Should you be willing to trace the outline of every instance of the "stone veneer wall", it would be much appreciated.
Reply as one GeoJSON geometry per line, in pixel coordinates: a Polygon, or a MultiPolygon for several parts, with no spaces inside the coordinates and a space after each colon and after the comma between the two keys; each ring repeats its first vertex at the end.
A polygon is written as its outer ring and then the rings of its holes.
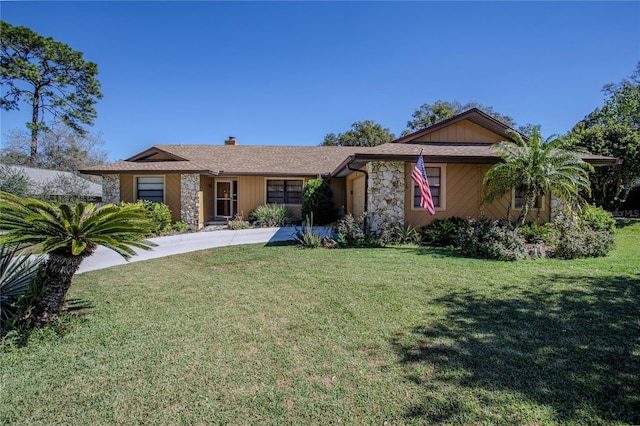
{"type": "Polygon", "coordinates": [[[405,191],[405,166],[403,162],[371,162],[367,164],[368,180],[368,206],[367,206],[369,226],[371,232],[379,234],[387,228],[397,224],[404,225],[405,191]]]}
{"type": "Polygon", "coordinates": [[[199,198],[200,184],[200,175],[196,174],[181,174],[181,221],[186,225],[198,229],[199,227],[199,218],[200,202],[199,198]]]}
{"type": "Polygon", "coordinates": [[[102,175],[102,202],[105,204],[112,203],[116,204],[120,203],[120,175],[102,175]]]}

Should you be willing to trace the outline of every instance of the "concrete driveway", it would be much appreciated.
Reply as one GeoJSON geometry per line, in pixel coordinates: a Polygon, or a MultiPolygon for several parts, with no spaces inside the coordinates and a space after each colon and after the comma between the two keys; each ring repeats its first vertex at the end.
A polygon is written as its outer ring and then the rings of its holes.
{"type": "MultiPolygon", "coordinates": [[[[283,227],[279,228],[259,228],[239,230],[223,230],[189,233],[148,239],[159,245],[148,251],[136,249],[137,255],[132,257],[128,262],[135,262],[189,252],[213,248],[233,245],[290,241],[295,239],[296,227],[283,227]]],[[[77,273],[81,273],[129,263],[115,252],[103,247],[98,247],[94,254],[83,261],[77,273]]],[[[323,236],[331,236],[331,228],[321,227],[313,227],[313,230],[323,236]]]]}

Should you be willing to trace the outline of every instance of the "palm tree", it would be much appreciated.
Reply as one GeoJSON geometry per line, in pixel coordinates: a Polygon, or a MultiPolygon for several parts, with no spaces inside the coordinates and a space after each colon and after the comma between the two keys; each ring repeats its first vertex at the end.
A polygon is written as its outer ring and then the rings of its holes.
{"type": "Polygon", "coordinates": [[[484,202],[492,202],[495,198],[513,190],[522,191],[522,210],[515,223],[516,227],[523,225],[529,212],[534,206],[537,199],[550,192],[569,206],[574,206],[582,202],[580,191],[590,192],[588,173],[593,167],[583,161],[574,153],[562,149],[563,139],[551,137],[544,141],[541,136],[539,127],[534,127],[526,143],[518,132],[512,132],[513,142],[500,142],[494,145],[503,161],[495,165],[484,175],[484,202]]]}
{"type": "Polygon", "coordinates": [[[0,243],[13,243],[34,246],[36,250],[47,255],[38,283],[46,287],[44,294],[36,304],[34,315],[38,323],[50,322],[62,308],[73,277],[83,259],[91,255],[99,245],[104,246],[115,251],[126,259],[136,254],[132,247],[149,250],[154,244],[144,239],[153,226],[152,222],[139,207],[132,205],[123,206],[108,204],[101,207],[78,202],[73,206],[62,203],[49,203],[34,199],[23,199],[11,194],[0,191],[0,228],[8,232],[0,236],[0,243]]]}

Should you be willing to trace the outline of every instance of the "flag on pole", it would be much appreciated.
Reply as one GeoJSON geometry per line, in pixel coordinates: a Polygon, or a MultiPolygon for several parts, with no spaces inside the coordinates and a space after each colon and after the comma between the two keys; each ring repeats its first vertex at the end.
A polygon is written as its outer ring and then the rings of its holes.
{"type": "Polygon", "coordinates": [[[421,199],[420,206],[428,211],[431,215],[435,215],[435,210],[427,177],[424,166],[423,156],[421,151],[417,163],[413,171],[411,176],[414,181],[418,186],[421,194],[421,199]]]}

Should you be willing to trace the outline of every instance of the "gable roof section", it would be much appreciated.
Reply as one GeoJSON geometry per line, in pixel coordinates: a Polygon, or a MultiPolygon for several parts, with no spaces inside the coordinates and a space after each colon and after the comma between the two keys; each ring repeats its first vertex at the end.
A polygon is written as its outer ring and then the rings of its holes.
{"type": "Polygon", "coordinates": [[[162,149],[157,146],[154,146],[148,149],[125,160],[126,161],[140,162],[145,161],[188,161],[187,159],[171,153],[166,151],[162,149]]]}
{"type": "Polygon", "coordinates": [[[303,146],[259,146],[237,145],[156,145],[126,160],[115,163],[91,167],[83,170],[84,173],[95,174],[113,174],[118,173],[141,174],[192,173],[226,176],[255,175],[266,176],[307,176],[328,175],[347,157],[357,151],[359,147],[303,146]],[[175,159],[167,160],[153,160],[160,153],[175,159]]]}
{"type": "Polygon", "coordinates": [[[512,140],[511,133],[513,129],[498,120],[476,108],[471,109],[425,128],[419,130],[408,135],[401,137],[389,143],[399,144],[410,143],[421,137],[438,131],[461,121],[467,120],[484,128],[501,136],[506,140],[512,140]]]}

